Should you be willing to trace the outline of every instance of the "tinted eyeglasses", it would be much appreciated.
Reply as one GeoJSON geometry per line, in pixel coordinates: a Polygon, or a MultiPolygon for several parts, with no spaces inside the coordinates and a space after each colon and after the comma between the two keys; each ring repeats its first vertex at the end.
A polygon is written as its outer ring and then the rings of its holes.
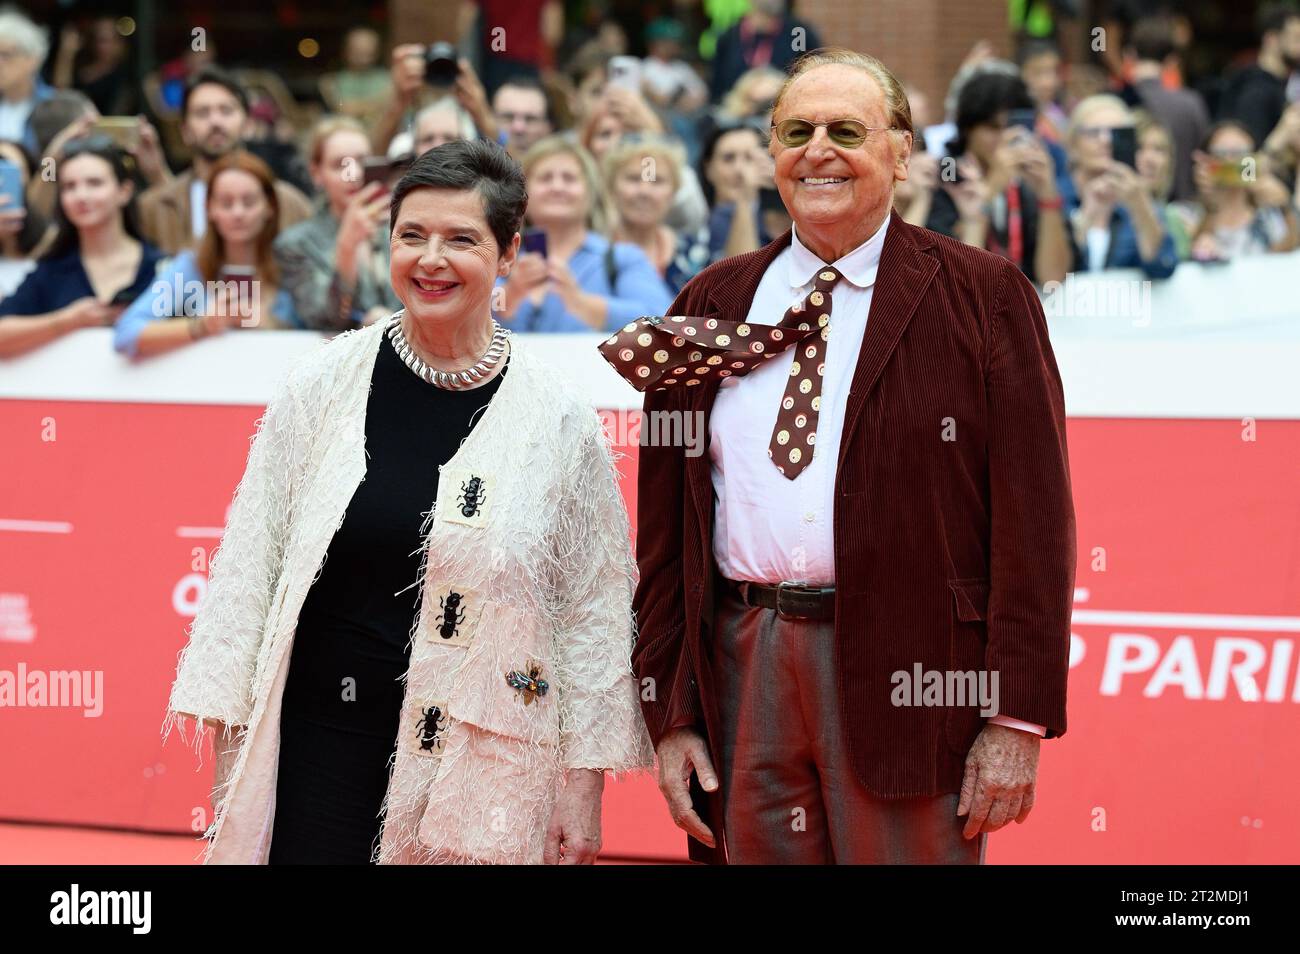
{"type": "Polygon", "coordinates": [[[787,147],[800,147],[810,142],[817,127],[824,126],[830,139],[837,145],[847,148],[858,148],[871,133],[887,130],[897,130],[898,126],[878,127],[869,127],[860,122],[850,119],[842,119],[821,123],[815,123],[801,119],[788,119],[772,125],[777,140],[787,147]]]}

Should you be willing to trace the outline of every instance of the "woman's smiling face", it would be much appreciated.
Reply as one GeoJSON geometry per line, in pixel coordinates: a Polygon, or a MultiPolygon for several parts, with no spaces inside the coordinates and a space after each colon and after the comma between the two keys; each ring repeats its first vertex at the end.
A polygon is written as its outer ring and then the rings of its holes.
{"type": "Polygon", "coordinates": [[[412,190],[403,200],[395,220],[390,242],[391,252],[390,278],[394,291],[413,320],[434,323],[452,323],[480,318],[489,312],[495,278],[508,274],[516,256],[520,239],[517,232],[503,256],[485,216],[479,191],[422,187],[412,190]]]}

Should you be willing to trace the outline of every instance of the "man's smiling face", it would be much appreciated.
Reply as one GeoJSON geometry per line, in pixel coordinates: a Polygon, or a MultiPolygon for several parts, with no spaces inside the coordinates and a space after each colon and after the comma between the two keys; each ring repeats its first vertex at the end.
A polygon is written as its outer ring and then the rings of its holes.
{"type": "MultiPolygon", "coordinates": [[[[808,144],[797,147],[784,147],[773,132],[769,148],[776,162],[776,185],[798,228],[854,223],[873,218],[892,203],[893,181],[906,179],[912,137],[908,133],[882,131],[870,133],[858,148],[839,146],[829,138],[826,128],[818,126],[808,144]]],[[[791,83],[772,118],[774,124],[794,117],[816,123],[851,118],[871,128],[890,126],[889,111],[883,92],[875,80],[861,69],[839,64],[831,64],[814,68],[791,83]]]]}

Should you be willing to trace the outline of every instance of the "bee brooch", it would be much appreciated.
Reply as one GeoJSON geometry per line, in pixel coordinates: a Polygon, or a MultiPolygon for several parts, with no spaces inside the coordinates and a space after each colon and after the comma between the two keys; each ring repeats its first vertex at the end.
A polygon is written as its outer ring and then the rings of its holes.
{"type": "Polygon", "coordinates": [[[506,682],[513,688],[522,693],[524,705],[529,705],[538,698],[545,695],[549,688],[548,682],[542,678],[542,668],[539,664],[530,662],[525,671],[511,670],[505,674],[506,682]]]}

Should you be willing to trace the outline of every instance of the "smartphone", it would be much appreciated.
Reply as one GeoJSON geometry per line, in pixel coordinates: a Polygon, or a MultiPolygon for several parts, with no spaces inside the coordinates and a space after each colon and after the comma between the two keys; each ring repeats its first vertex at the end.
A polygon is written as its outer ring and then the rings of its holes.
{"type": "Polygon", "coordinates": [[[761,187],[758,191],[760,213],[769,212],[779,212],[785,214],[787,211],[779,192],[775,187],[761,187]]]}
{"type": "Polygon", "coordinates": [[[524,231],[521,236],[521,251],[526,252],[535,252],[545,258],[547,254],[547,242],[545,232],[540,229],[531,228],[524,231]]]}
{"type": "Polygon", "coordinates": [[[1136,170],[1136,162],[1137,140],[1135,127],[1128,126],[1111,128],[1111,153],[1113,159],[1136,170]]]}
{"type": "Polygon", "coordinates": [[[455,46],[446,42],[436,42],[429,45],[426,50],[425,82],[432,86],[450,86],[454,84],[459,74],[459,66],[455,46]]]}
{"type": "Polygon", "coordinates": [[[1207,168],[1212,181],[1215,185],[1227,187],[1241,187],[1244,183],[1243,174],[1246,160],[1253,158],[1248,156],[1240,159],[1217,157],[1211,157],[1207,163],[1207,168]]]}
{"type": "Polygon", "coordinates": [[[0,192],[5,198],[0,206],[0,210],[9,211],[16,211],[25,207],[25,202],[21,170],[13,163],[4,159],[0,159],[0,192]]]}
{"type": "Polygon", "coordinates": [[[1008,111],[1007,127],[1023,129],[1031,136],[1035,133],[1037,117],[1036,109],[1014,109],[1008,111]]]}
{"type": "Polygon", "coordinates": [[[641,86],[641,62],[637,57],[621,55],[612,57],[609,61],[607,69],[608,83],[613,86],[622,87],[639,93],[641,86]]]}
{"type": "Polygon", "coordinates": [[[125,151],[132,152],[139,146],[140,138],[140,121],[138,116],[108,116],[97,119],[92,128],[93,132],[106,135],[125,151]]]}
{"type": "Polygon", "coordinates": [[[115,293],[109,301],[109,305],[114,306],[129,306],[138,296],[132,285],[128,285],[115,293]]]}
{"type": "Polygon", "coordinates": [[[403,156],[391,159],[383,156],[367,157],[363,164],[363,185],[367,185],[373,182],[381,182],[390,188],[406,171],[414,160],[414,154],[408,154],[403,156]]]}
{"type": "Polygon", "coordinates": [[[219,270],[218,280],[224,283],[233,283],[241,299],[245,298],[248,294],[256,275],[256,267],[247,265],[225,265],[219,270]]]}

